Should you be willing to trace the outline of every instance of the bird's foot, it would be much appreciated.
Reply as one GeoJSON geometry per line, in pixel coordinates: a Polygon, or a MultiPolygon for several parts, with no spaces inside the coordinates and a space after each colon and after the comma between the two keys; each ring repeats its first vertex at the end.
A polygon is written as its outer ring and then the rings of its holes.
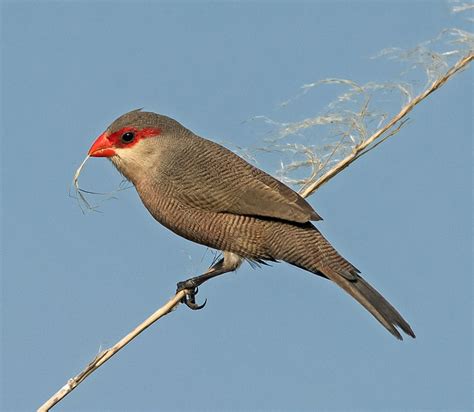
{"type": "Polygon", "coordinates": [[[195,297],[198,293],[198,288],[195,283],[193,279],[188,279],[188,280],[177,283],[177,293],[183,290],[186,290],[186,296],[182,299],[181,303],[183,303],[191,309],[194,310],[199,310],[203,308],[207,302],[207,298],[202,305],[196,304],[195,297]]]}

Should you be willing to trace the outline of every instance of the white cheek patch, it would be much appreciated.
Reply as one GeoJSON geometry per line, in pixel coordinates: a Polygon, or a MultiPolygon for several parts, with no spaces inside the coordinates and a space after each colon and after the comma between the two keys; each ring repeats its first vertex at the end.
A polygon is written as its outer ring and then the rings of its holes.
{"type": "Polygon", "coordinates": [[[147,139],[139,141],[131,147],[117,148],[115,149],[116,155],[111,158],[112,162],[116,165],[117,169],[129,180],[135,183],[145,175],[149,174],[156,164],[160,157],[160,153],[155,144],[147,139]]]}
{"type": "Polygon", "coordinates": [[[143,167],[150,163],[154,163],[156,159],[159,154],[152,150],[145,140],[140,140],[134,145],[130,147],[118,148],[115,149],[116,155],[125,163],[130,163],[139,164],[143,167]]]}

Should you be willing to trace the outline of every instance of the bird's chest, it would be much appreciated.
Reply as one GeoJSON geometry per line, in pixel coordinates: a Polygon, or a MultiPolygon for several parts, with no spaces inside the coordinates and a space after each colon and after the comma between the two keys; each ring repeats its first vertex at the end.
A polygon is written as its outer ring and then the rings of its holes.
{"type": "Polygon", "coordinates": [[[200,243],[209,244],[210,239],[216,238],[216,233],[218,226],[214,220],[213,215],[197,208],[191,207],[187,203],[182,201],[178,191],[168,182],[162,181],[151,184],[140,184],[136,185],[137,191],[144,205],[155,219],[160,223],[177,234],[190,240],[200,243]]]}

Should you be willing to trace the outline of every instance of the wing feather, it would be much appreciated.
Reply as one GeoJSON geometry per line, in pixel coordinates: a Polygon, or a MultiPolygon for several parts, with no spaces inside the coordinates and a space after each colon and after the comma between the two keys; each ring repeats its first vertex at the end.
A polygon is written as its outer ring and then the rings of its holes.
{"type": "Polygon", "coordinates": [[[239,215],[258,216],[272,218],[301,223],[321,219],[308,202],[293,190],[268,174],[250,164],[223,146],[203,138],[193,135],[190,139],[190,145],[189,150],[182,150],[183,159],[177,159],[181,165],[187,166],[177,168],[174,161],[173,171],[168,174],[175,182],[175,188],[186,201],[186,203],[202,209],[217,212],[225,212],[239,215]],[[189,155],[191,151],[195,154],[191,159],[189,155]]]}

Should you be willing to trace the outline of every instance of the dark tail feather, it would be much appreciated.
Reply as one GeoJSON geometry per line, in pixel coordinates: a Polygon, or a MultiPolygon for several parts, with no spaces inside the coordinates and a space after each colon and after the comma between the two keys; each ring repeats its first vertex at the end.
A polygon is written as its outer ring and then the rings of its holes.
{"type": "Polygon", "coordinates": [[[402,341],[402,337],[397,327],[414,339],[415,335],[410,326],[387,300],[361,277],[358,270],[338,253],[317,229],[311,223],[301,224],[284,224],[272,222],[272,241],[269,245],[270,250],[267,254],[277,260],[281,260],[332,280],[360,303],[393,335],[402,341]]]}
{"type": "Polygon", "coordinates": [[[409,325],[400,314],[387,300],[359,275],[355,275],[353,280],[348,280],[347,277],[341,275],[331,268],[321,268],[320,271],[328,278],[336,283],[361,304],[393,335],[399,340],[403,339],[396,327],[400,328],[408,335],[415,338],[415,334],[409,325]]]}

